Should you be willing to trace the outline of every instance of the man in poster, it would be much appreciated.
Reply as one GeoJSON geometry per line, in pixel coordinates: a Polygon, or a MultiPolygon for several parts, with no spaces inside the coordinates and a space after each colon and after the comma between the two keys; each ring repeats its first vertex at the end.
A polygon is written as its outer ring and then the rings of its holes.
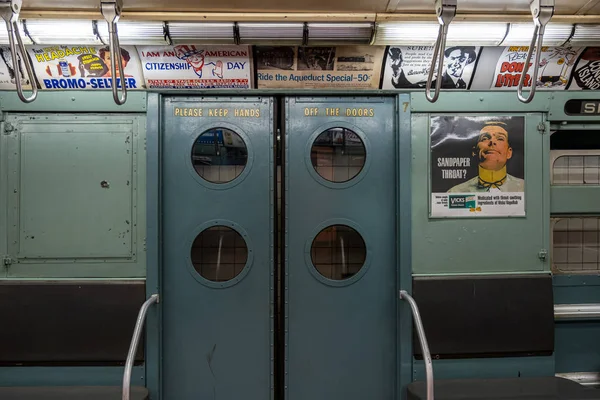
{"type": "Polygon", "coordinates": [[[402,68],[403,61],[403,57],[401,49],[397,47],[390,47],[388,54],[391,61],[392,75],[391,79],[392,85],[396,88],[408,88],[419,87],[419,86],[410,82],[406,77],[404,72],[402,68]]]}
{"type": "Polygon", "coordinates": [[[512,158],[513,150],[509,141],[509,132],[505,129],[506,124],[502,122],[492,121],[485,123],[479,134],[477,142],[473,149],[473,154],[478,160],[478,175],[470,180],[452,187],[448,192],[461,193],[488,192],[500,191],[501,192],[524,192],[524,180],[508,174],[506,166],[508,161],[512,158]]]}
{"type": "MultiPolygon", "coordinates": [[[[441,88],[448,89],[467,89],[467,83],[462,78],[465,67],[475,61],[476,57],[475,47],[471,46],[465,47],[452,47],[445,50],[444,55],[444,72],[442,76],[442,81],[441,88]]],[[[436,79],[432,83],[432,87],[436,87],[436,79]]]]}

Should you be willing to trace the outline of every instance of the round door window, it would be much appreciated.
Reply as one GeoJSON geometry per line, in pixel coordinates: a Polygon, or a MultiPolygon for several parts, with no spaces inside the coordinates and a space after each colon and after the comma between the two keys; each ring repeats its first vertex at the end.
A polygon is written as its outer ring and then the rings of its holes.
{"type": "Polygon", "coordinates": [[[241,136],[232,130],[225,128],[212,128],[203,132],[196,140],[193,145],[191,157],[193,166],[198,175],[207,181],[213,183],[224,183],[231,182],[242,173],[247,163],[248,157],[248,153],[246,145],[241,136]]]}
{"type": "Polygon", "coordinates": [[[196,238],[193,243],[191,251],[191,257],[192,263],[196,271],[204,278],[210,281],[217,282],[222,282],[231,280],[238,276],[244,268],[248,259],[248,249],[244,238],[235,230],[231,228],[223,226],[213,226],[201,232],[196,238]]]}
{"type": "Polygon", "coordinates": [[[365,263],[366,257],[366,246],[362,237],[357,231],[350,227],[343,225],[334,225],[321,230],[313,241],[311,248],[311,260],[316,270],[324,277],[333,280],[342,280],[347,279],[358,273],[365,263]]]}
{"type": "Polygon", "coordinates": [[[330,182],[341,183],[349,181],[358,175],[364,167],[366,159],[366,151],[365,146],[359,135],[350,129],[346,128],[331,128],[322,132],[315,140],[311,148],[311,162],[316,172],[323,178],[330,182]]]}

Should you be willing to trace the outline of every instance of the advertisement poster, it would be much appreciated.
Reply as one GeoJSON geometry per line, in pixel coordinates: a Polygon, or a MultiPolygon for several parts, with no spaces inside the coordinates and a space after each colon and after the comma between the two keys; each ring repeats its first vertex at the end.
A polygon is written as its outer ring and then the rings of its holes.
{"type": "Polygon", "coordinates": [[[431,217],[521,216],[525,216],[524,177],[524,138],[525,122],[524,117],[489,116],[478,117],[431,116],[430,123],[431,179],[431,217]]]}
{"type": "Polygon", "coordinates": [[[581,56],[574,69],[572,80],[569,87],[569,90],[596,90],[600,89],[600,47],[588,47],[581,56]]]}
{"type": "Polygon", "coordinates": [[[148,89],[206,89],[210,88],[225,89],[247,89],[252,88],[252,64],[250,46],[213,46],[178,45],[174,46],[137,46],[146,83],[148,89]]]}
{"type": "MultiPolygon", "coordinates": [[[[427,81],[433,53],[433,46],[409,46],[405,47],[389,47],[387,51],[384,78],[382,89],[406,89],[425,88],[427,81]]],[[[468,89],[471,83],[474,70],[481,47],[467,46],[456,46],[445,49],[443,61],[442,89],[468,89]]],[[[432,89],[436,87],[437,77],[437,72],[434,72],[432,85],[432,89]]]]}
{"type": "MultiPolygon", "coordinates": [[[[87,89],[92,90],[108,90],[112,89],[111,60],[109,46],[81,46],[59,45],[45,46],[35,45],[28,47],[28,52],[32,61],[35,74],[42,89],[75,90],[87,89]]],[[[125,84],[128,90],[142,89],[144,84],[137,53],[134,46],[121,46],[122,65],[125,73],[125,84]]],[[[117,69],[117,88],[122,86],[119,69],[117,69]]]]}
{"type": "MultiPolygon", "coordinates": [[[[579,47],[542,47],[536,88],[541,89],[564,90],[569,80],[572,68],[583,49],[579,47]]],[[[491,86],[492,89],[516,89],[518,87],[520,78],[527,58],[528,46],[513,46],[511,47],[505,47],[497,63],[495,72],[491,86]]],[[[532,64],[524,80],[524,87],[531,87],[531,76],[533,73],[534,68],[532,64]]],[[[535,52],[532,56],[532,61],[535,57],[535,52]]]]}
{"type": "Polygon", "coordinates": [[[283,46],[272,47],[264,46],[255,47],[257,66],[258,88],[317,88],[340,89],[378,89],[381,75],[381,68],[385,47],[381,46],[349,46],[327,47],[305,47],[283,46]]]}
{"type": "MultiPolygon", "coordinates": [[[[16,90],[15,77],[15,64],[8,46],[0,46],[0,90],[16,90]]],[[[24,63],[19,59],[18,65],[21,82],[23,89],[31,90],[31,84],[24,63]]],[[[29,96],[29,93],[25,93],[25,96],[29,96]]]]}

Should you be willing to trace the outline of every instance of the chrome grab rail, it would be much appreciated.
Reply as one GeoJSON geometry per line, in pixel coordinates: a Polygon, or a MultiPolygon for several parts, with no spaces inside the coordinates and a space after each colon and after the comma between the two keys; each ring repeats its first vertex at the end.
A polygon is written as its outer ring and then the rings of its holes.
{"type": "Polygon", "coordinates": [[[129,400],[130,398],[131,376],[133,365],[143,326],[149,307],[154,303],[159,303],[159,294],[153,294],[141,306],[137,319],[125,366],[123,378],[122,400],[129,400]]]}
{"type": "Polygon", "coordinates": [[[426,86],[426,97],[428,101],[433,102],[437,101],[441,87],[443,70],[443,55],[445,51],[447,34],[449,25],[456,15],[457,4],[457,0],[436,0],[435,9],[436,7],[436,14],[440,25],[437,38],[435,43],[426,86]],[[438,62],[438,67],[435,91],[433,96],[430,94],[434,71],[436,62],[438,62]]]}
{"type": "Polygon", "coordinates": [[[109,40],[109,46],[111,62],[111,68],[112,91],[115,104],[122,105],[126,102],[127,96],[126,80],[125,73],[123,69],[122,59],[122,55],[118,36],[117,23],[120,17],[123,0],[115,0],[111,1],[101,1],[101,11],[108,24],[109,40]],[[121,97],[118,93],[116,71],[117,63],[120,72],[121,86],[121,97]]]}
{"type": "Polygon", "coordinates": [[[426,374],[426,400],[434,400],[434,382],[432,360],[431,356],[418,307],[415,301],[405,290],[400,290],[400,299],[405,300],[409,303],[417,329],[417,333],[419,338],[425,364],[426,374]]]}
{"type": "Polygon", "coordinates": [[[576,319],[596,319],[600,318],[600,304],[558,304],[554,306],[554,316],[555,320],[576,319]]]}
{"type": "Polygon", "coordinates": [[[527,103],[531,102],[535,94],[541,54],[541,52],[546,24],[550,21],[554,13],[554,0],[531,0],[530,7],[535,26],[522,73],[520,78],[517,92],[518,98],[522,103],[527,103]],[[533,76],[531,76],[531,89],[528,97],[523,97],[523,88],[525,77],[528,71],[534,47],[536,47],[536,53],[533,76]]]}
{"type": "Polygon", "coordinates": [[[36,77],[22,40],[18,27],[19,14],[22,4],[22,0],[0,0],[0,12],[6,24],[11,54],[13,62],[14,76],[18,97],[25,103],[33,102],[37,97],[38,91],[36,77]],[[25,65],[25,66],[32,88],[32,93],[30,97],[24,97],[21,80],[19,62],[19,57],[25,65]],[[18,54],[15,42],[15,35],[19,46],[20,54],[18,54]]]}

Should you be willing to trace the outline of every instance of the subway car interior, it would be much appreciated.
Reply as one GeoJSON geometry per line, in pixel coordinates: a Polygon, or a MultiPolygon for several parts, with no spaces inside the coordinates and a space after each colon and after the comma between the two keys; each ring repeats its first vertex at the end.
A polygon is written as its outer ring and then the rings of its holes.
{"type": "Polygon", "coordinates": [[[0,0],[4,28],[0,27],[0,400],[600,400],[600,0],[278,0],[202,2],[183,0],[0,0]]]}

